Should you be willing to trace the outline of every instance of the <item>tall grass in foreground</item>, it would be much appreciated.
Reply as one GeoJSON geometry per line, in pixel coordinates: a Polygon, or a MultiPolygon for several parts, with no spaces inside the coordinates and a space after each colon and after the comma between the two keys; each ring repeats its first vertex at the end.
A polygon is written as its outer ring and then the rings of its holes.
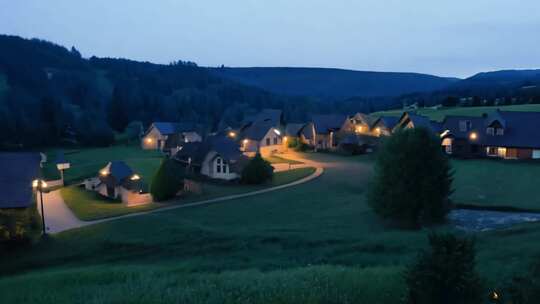
{"type": "Polygon", "coordinates": [[[8,280],[0,280],[0,290],[10,290],[3,294],[3,303],[92,303],[96,304],[107,303],[227,303],[233,304],[280,303],[376,303],[380,304],[401,303],[405,290],[401,275],[402,268],[395,267],[375,268],[358,268],[330,266],[317,266],[288,270],[281,270],[264,273],[257,270],[226,272],[215,274],[187,274],[161,268],[137,267],[127,267],[108,269],[104,267],[87,269],[67,270],[19,276],[8,280]]]}

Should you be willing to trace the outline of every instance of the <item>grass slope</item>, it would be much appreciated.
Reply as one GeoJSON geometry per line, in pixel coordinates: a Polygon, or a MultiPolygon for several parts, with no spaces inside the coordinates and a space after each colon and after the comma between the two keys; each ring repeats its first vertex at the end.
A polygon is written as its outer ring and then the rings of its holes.
{"type": "MultiPolygon", "coordinates": [[[[157,151],[142,150],[138,145],[120,146],[121,145],[103,148],[86,148],[74,150],[64,150],[65,157],[71,164],[71,168],[65,171],[65,180],[67,184],[80,181],[86,178],[96,176],[99,170],[105,166],[110,161],[119,160],[125,161],[134,171],[138,173],[149,183],[157,169],[164,155],[157,151]]],[[[47,179],[55,179],[59,178],[59,173],[55,166],[54,162],[56,154],[56,150],[51,150],[46,152],[49,160],[44,169],[44,174],[47,179]]]]}
{"type": "MultiPolygon", "coordinates": [[[[443,120],[445,116],[449,115],[480,116],[484,113],[488,113],[499,109],[503,111],[533,111],[535,112],[540,111],[540,104],[528,104],[524,105],[512,105],[508,106],[486,107],[456,107],[436,109],[430,108],[422,108],[418,109],[417,113],[421,115],[427,116],[434,120],[441,121],[443,120]]],[[[376,112],[371,115],[375,116],[400,116],[403,112],[403,110],[391,110],[389,111],[376,112]]]]}
{"type": "MultiPolygon", "coordinates": [[[[404,288],[401,275],[404,266],[414,258],[419,250],[426,247],[428,230],[406,231],[388,227],[376,217],[367,205],[365,196],[373,165],[372,156],[342,157],[326,154],[307,154],[307,157],[329,163],[321,177],[308,183],[271,193],[198,208],[179,209],[111,222],[62,233],[45,242],[38,244],[29,251],[6,253],[0,261],[0,292],[8,297],[10,302],[59,303],[75,303],[90,300],[94,303],[134,302],[193,303],[401,303],[404,288]]],[[[480,273],[488,279],[488,287],[492,287],[516,272],[524,271],[530,262],[540,254],[540,248],[536,241],[540,236],[540,224],[527,224],[506,230],[475,234],[478,252],[477,262],[480,273]]],[[[454,231],[448,225],[435,230],[454,231]]]]}

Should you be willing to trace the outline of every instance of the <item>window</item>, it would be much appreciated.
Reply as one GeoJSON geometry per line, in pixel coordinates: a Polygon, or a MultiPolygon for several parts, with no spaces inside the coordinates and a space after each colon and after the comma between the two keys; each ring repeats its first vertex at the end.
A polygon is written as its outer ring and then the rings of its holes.
{"type": "Polygon", "coordinates": [[[496,135],[500,135],[498,136],[504,135],[504,129],[502,128],[497,128],[496,131],[496,135]]]}
{"type": "Polygon", "coordinates": [[[472,128],[472,125],[471,121],[460,121],[459,124],[459,128],[461,132],[466,132],[472,128]]]}
{"type": "Polygon", "coordinates": [[[276,137],[274,137],[273,142],[274,145],[277,145],[278,143],[278,138],[276,137]]]}
{"type": "Polygon", "coordinates": [[[490,135],[494,135],[495,132],[493,127],[488,127],[486,131],[487,134],[490,135]]]}
{"type": "Polygon", "coordinates": [[[497,156],[498,152],[496,147],[488,147],[486,148],[487,152],[486,150],[488,156],[497,156]]]}
{"type": "Polygon", "coordinates": [[[270,142],[271,142],[270,138],[266,138],[266,145],[269,146],[270,146],[270,142]]]}
{"type": "Polygon", "coordinates": [[[229,166],[227,162],[220,157],[219,157],[217,158],[216,159],[216,173],[220,173],[227,174],[229,173],[229,166]]]}
{"type": "Polygon", "coordinates": [[[222,160],[221,158],[217,158],[216,161],[216,173],[221,173],[222,171],[222,160]]]}

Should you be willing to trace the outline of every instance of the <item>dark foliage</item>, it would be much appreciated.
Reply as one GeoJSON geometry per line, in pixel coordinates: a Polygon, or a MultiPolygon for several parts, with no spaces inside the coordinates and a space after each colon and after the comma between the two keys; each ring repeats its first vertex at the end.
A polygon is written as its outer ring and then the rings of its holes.
{"type": "Polygon", "coordinates": [[[442,153],[439,140],[426,129],[420,128],[415,128],[396,133],[387,139],[377,157],[373,181],[368,193],[368,203],[375,212],[383,218],[391,220],[408,227],[418,228],[423,225],[443,222],[450,209],[449,197],[451,193],[452,175],[450,164],[446,156],[442,153]]]}
{"type": "Polygon", "coordinates": [[[529,304],[538,303],[538,299],[540,299],[540,262],[534,262],[531,266],[529,271],[524,275],[517,275],[512,277],[510,281],[506,282],[499,288],[492,291],[490,295],[492,299],[496,295],[498,301],[494,303],[509,304],[529,304]]]}
{"type": "Polygon", "coordinates": [[[39,215],[34,205],[33,207],[22,209],[8,209],[0,210],[0,249],[4,249],[8,250],[22,247],[28,245],[37,234],[40,229],[39,220],[39,215]]]}
{"type": "Polygon", "coordinates": [[[263,159],[258,152],[255,157],[252,159],[250,161],[242,171],[241,182],[247,184],[261,184],[266,182],[272,179],[273,175],[273,168],[269,162],[263,159]]]}
{"type": "Polygon", "coordinates": [[[157,201],[162,201],[174,198],[177,193],[183,188],[184,178],[186,174],[185,168],[172,159],[166,158],[162,162],[151,182],[150,191],[154,200],[157,201]]]}
{"type": "Polygon", "coordinates": [[[474,241],[470,239],[460,239],[452,235],[448,234],[443,235],[431,234],[429,238],[430,249],[420,253],[417,259],[405,272],[405,280],[408,288],[407,299],[407,304],[454,304],[458,303],[463,304],[472,304],[483,303],[484,294],[480,278],[475,270],[475,254],[474,241]]]}

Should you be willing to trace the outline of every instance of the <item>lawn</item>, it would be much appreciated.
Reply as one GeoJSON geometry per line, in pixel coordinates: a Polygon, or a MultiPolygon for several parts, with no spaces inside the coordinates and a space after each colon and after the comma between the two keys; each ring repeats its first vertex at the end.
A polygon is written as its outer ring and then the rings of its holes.
{"type": "Polygon", "coordinates": [[[95,192],[86,190],[82,187],[76,186],[71,186],[60,189],[62,197],[67,205],[80,220],[88,221],[127,214],[150,210],[163,206],[162,204],[152,203],[140,206],[127,207],[119,201],[105,198],[95,192]]]}
{"type": "Polygon", "coordinates": [[[288,164],[303,164],[302,162],[294,160],[284,158],[279,156],[273,155],[272,155],[264,158],[264,159],[273,164],[283,163],[288,164]]]}
{"type": "MultiPolygon", "coordinates": [[[[65,157],[71,164],[71,168],[65,171],[65,180],[67,184],[75,183],[89,177],[96,176],[98,171],[106,165],[109,161],[118,160],[125,161],[131,168],[145,179],[149,184],[163,157],[163,153],[156,151],[143,150],[137,145],[118,145],[116,146],[101,148],[84,148],[73,150],[64,150],[65,157]]],[[[54,164],[57,150],[53,150],[46,151],[49,161],[44,168],[44,174],[47,179],[55,179],[59,178],[59,173],[54,164]]]]}
{"type": "MultiPolygon", "coordinates": [[[[505,111],[540,111],[540,104],[528,104],[524,105],[512,105],[508,106],[486,107],[456,107],[436,109],[430,108],[421,108],[417,110],[417,113],[421,115],[427,116],[434,120],[441,121],[443,120],[445,116],[449,115],[480,116],[484,113],[488,113],[498,109],[505,111]]],[[[376,112],[371,115],[375,116],[380,116],[384,115],[391,116],[400,116],[403,112],[403,110],[393,110],[389,111],[376,112]]]]}
{"type": "Polygon", "coordinates": [[[71,186],[65,187],[60,190],[63,198],[68,207],[72,210],[79,219],[87,221],[94,220],[155,209],[161,207],[192,202],[221,197],[229,195],[245,193],[285,184],[292,182],[312,174],[316,170],[313,168],[302,168],[281,172],[276,173],[272,181],[263,185],[219,184],[210,182],[202,183],[203,193],[199,194],[193,194],[183,198],[161,203],[153,203],[141,206],[125,207],[120,201],[108,199],[101,196],[95,192],[86,190],[82,187],[76,186],[71,186]]]}
{"type": "MultiPolygon", "coordinates": [[[[388,227],[367,207],[365,195],[372,172],[373,161],[371,156],[344,157],[328,154],[305,154],[310,158],[328,163],[323,176],[308,183],[266,194],[202,207],[178,209],[110,222],[65,232],[35,246],[29,251],[6,253],[0,261],[0,291],[8,303],[30,302],[35,303],[116,303],[120,302],[139,303],[157,302],[166,303],[401,303],[405,290],[401,275],[404,268],[427,244],[429,230],[409,231],[388,227]]],[[[536,240],[540,238],[540,224],[528,224],[505,230],[472,234],[477,240],[478,270],[488,281],[488,287],[492,288],[516,272],[522,272],[540,253],[536,240]]],[[[448,226],[441,226],[434,229],[464,234],[448,226]]]]}

